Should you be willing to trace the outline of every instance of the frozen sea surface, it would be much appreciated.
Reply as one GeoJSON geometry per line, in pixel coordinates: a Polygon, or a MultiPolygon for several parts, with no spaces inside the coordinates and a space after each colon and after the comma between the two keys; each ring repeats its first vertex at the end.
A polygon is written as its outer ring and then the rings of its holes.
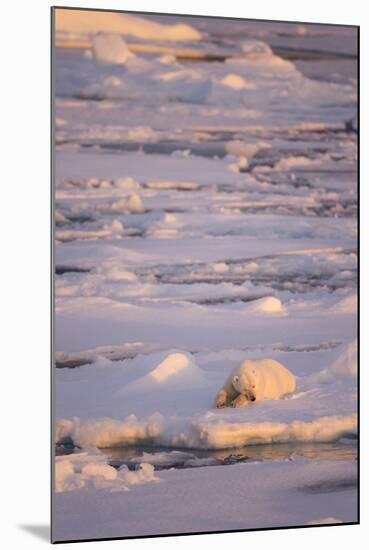
{"type": "Polygon", "coordinates": [[[154,17],[145,27],[141,21],[108,19],[102,24],[81,19],[72,27],[57,20],[55,154],[55,344],[56,348],[55,405],[57,451],[55,536],[56,540],[356,521],[357,351],[357,234],[356,33],[353,28],[197,19],[187,19],[185,28],[173,27],[184,21],[154,17]],[[240,409],[214,410],[214,397],[231,370],[244,359],[276,358],[297,376],[297,392],[285,399],[254,404],[240,409]],[[96,34],[109,29],[119,34],[96,34]],[[232,489],[224,496],[224,483],[232,489]]]}

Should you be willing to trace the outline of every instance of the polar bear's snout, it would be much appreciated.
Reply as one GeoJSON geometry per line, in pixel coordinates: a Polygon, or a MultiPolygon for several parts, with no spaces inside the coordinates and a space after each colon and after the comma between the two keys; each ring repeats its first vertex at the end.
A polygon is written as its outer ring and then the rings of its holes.
{"type": "Polygon", "coordinates": [[[245,390],[244,394],[247,400],[252,402],[256,400],[255,392],[251,390],[245,390]]]}
{"type": "Polygon", "coordinates": [[[232,380],[233,387],[237,393],[244,396],[247,400],[252,402],[256,400],[255,385],[255,379],[250,380],[249,377],[240,375],[235,375],[232,380]]]}

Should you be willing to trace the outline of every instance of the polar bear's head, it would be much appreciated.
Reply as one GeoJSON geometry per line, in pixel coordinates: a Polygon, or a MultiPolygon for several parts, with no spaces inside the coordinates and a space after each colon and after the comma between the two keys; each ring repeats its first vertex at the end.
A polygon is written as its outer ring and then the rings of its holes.
{"type": "Polygon", "coordinates": [[[238,393],[243,395],[250,401],[256,401],[256,394],[258,378],[257,371],[255,367],[252,363],[244,362],[239,369],[234,375],[232,379],[232,384],[234,388],[238,393]]]}

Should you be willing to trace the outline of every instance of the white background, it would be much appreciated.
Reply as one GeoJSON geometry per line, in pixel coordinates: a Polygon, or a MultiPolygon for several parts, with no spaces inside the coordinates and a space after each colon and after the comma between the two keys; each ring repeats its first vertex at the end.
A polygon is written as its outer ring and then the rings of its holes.
{"type": "MultiPolygon", "coordinates": [[[[2,3],[0,39],[1,43],[0,160],[1,310],[2,318],[0,364],[2,430],[1,435],[1,543],[4,548],[38,548],[47,544],[47,528],[49,524],[50,328],[50,81],[50,2],[46,0],[8,0],[2,3]]],[[[328,547],[357,549],[364,548],[364,537],[369,538],[368,492],[368,400],[365,395],[368,390],[368,340],[367,333],[369,272],[367,250],[368,220],[368,132],[369,18],[365,8],[366,3],[359,0],[340,2],[316,0],[287,0],[250,2],[230,0],[224,3],[202,0],[150,1],[134,0],[69,0],[55,5],[125,9],[328,23],[361,24],[361,250],[361,323],[362,331],[361,378],[362,402],[361,425],[362,456],[361,469],[362,524],[358,526],[315,528],[279,531],[91,543],[84,543],[84,547],[139,549],[171,548],[174,543],[177,549],[244,545],[263,549],[272,546],[305,549],[328,547]]]]}

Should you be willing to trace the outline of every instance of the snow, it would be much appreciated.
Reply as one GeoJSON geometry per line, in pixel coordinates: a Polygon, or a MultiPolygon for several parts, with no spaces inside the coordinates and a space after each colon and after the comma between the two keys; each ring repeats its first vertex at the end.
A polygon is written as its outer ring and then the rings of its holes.
{"type": "MultiPolygon", "coordinates": [[[[310,50],[312,42],[327,52],[354,52],[353,29],[270,23],[160,17],[58,9],[56,17],[58,46],[55,53],[56,82],[55,231],[55,436],[58,454],[55,469],[55,536],[57,540],[244,528],[356,521],[357,364],[357,137],[355,132],[356,80],[340,67],[338,78],[330,76],[339,61],[314,61],[314,80],[305,61],[283,59],[275,53],[279,47],[310,50]],[[282,363],[296,378],[296,391],[282,399],[257,401],[246,407],[215,409],[215,397],[230,373],[244,361],[269,359],[282,363]]],[[[356,62],[347,57],[345,67],[356,62]]]]}
{"type": "Polygon", "coordinates": [[[166,25],[151,21],[147,18],[131,15],[126,13],[98,12],[82,10],[76,10],[60,9],[56,11],[56,31],[59,32],[77,34],[95,34],[101,32],[112,32],[124,35],[132,36],[146,40],[175,41],[190,41],[201,39],[201,34],[190,26],[185,24],[166,25]]]}

